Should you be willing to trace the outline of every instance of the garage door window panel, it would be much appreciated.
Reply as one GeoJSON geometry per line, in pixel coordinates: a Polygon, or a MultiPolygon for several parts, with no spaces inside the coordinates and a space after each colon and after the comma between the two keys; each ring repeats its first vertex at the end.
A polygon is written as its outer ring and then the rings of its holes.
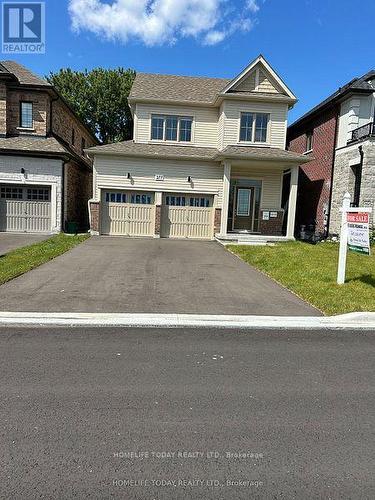
{"type": "Polygon", "coordinates": [[[209,208],[210,206],[210,200],[209,198],[201,197],[196,197],[194,198],[190,198],[190,206],[193,207],[209,208]]]}
{"type": "Polygon", "coordinates": [[[31,189],[27,189],[27,200],[32,201],[50,201],[50,193],[49,189],[45,189],[29,188],[31,189]]]}
{"type": "Polygon", "coordinates": [[[2,199],[9,199],[22,200],[23,198],[23,189],[21,188],[7,187],[8,186],[4,187],[1,187],[1,190],[0,195],[2,199]]]}

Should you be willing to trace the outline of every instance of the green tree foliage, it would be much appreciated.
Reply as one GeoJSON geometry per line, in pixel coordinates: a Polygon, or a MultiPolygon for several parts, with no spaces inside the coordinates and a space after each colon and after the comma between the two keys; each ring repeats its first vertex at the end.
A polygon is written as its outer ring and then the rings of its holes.
{"type": "Polygon", "coordinates": [[[133,121],[127,99],[136,74],[133,70],[124,68],[110,69],[97,68],[90,71],[74,71],[68,68],[55,73],[51,72],[47,79],[56,89],[83,121],[103,143],[109,143],[132,139],[133,121]]]}

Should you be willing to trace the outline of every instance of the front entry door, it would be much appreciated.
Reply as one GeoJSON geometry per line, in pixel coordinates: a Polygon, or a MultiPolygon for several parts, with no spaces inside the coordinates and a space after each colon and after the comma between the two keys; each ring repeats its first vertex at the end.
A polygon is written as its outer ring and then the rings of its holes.
{"type": "Polygon", "coordinates": [[[255,187],[244,187],[236,186],[235,188],[233,222],[233,230],[242,231],[254,231],[254,220],[255,198],[255,187]]]}

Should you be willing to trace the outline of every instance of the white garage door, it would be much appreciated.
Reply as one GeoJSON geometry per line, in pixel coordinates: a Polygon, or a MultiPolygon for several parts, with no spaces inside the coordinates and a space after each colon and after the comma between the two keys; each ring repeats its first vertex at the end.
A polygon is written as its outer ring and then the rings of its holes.
{"type": "Polygon", "coordinates": [[[201,239],[212,239],[214,234],[214,219],[213,196],[207,195],[193,195],[177,193],[175,194],[165,194],[163,198],[161,233],[161,237],[201,239]]]}
{"type": "Polygon", "coordinates": [[[51,193],[49,187],[24,185],[26,186],[17,186],[16,185],[0,185],[0,231],[19,232],[51,232],[51,193]]]}
{"type": "Polygon", "coordinates": [[[103,191],[102,200],[101,233],[107,235],[140,236],[154,236],[155,230],[155,214],[154,193],[150,193],[126,191],[111,191],[103,191]]]}

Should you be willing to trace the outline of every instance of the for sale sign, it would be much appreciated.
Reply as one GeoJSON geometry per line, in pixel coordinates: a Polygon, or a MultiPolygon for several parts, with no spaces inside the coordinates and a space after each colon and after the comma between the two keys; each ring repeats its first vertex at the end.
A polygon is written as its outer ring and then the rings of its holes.
{"type": "Polygon", "coordinates": [[[370,246],[369,223],[370,214],[367,212],[347,212],[348,243],[348,246],[350,250],[360,253],[370,255],[370,246]]]}

